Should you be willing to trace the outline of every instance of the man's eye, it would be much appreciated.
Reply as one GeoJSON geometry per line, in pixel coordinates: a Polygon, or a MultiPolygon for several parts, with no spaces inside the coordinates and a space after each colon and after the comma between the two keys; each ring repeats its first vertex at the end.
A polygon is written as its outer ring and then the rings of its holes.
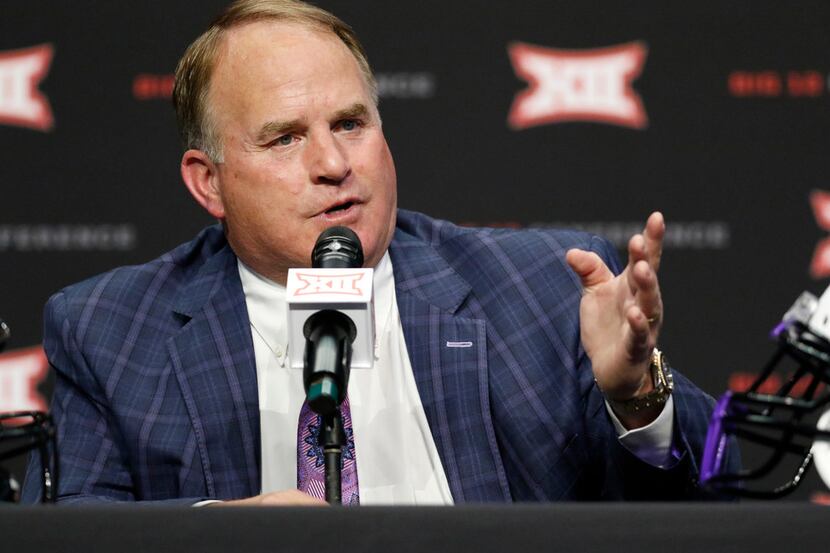
{"type": "Polygon", "coordinates": [[[283,135],[276,140],[275,143],[282,146],[288,146],[292,144],[293,142],[293,136],[291,135],[283,135]]]}
{"type": "Polygon", "coordinates": [[[343,120],[340,125],[343,130],[347,131],[351,131],[357,129],[359,125],[358,121],[351,119],[343,120]]]}

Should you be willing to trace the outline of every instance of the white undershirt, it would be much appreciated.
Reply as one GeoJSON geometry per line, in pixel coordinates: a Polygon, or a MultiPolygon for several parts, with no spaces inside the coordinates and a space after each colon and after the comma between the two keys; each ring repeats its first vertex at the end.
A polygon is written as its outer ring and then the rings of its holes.
{"type": "MultiPolygon", "coordinates": [[[[372,369],[356,369],[351,371],[348,391],[354,435],[361,504],[450,505],[453,499],[419,396],[407,350],[397,305],[392,264],[387,251],[375,270],[373,279],[376,329],[375,363],[372,369]]],[[[260,408],[262,493],[296,488],[297,438],[298,417],[305,396],[302,381],[302,370],[290,368],[288,361],[287,307],[285,297],[285,288],[256,273],[239,261],[238,266],[252,329],[260,408]]],[[[670,462],[673,420],[673,403],[670,397],[661,415],[648,426],[634,430],[625,430],[606,403],[607,408],[622,443],[637,456],[656,467],[670,462]]]]}

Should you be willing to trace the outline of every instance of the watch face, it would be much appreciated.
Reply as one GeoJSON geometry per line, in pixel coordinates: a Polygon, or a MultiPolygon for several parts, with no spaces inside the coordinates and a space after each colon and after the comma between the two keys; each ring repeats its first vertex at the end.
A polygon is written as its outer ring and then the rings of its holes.
{"type": "Polygon", "coordinates": [[[670,366],[666,360],[664,356],[662,365],[663,369],[663,376],[665,380],[665,385],[669,393],[673,391],[673,377],[670,366]]]}

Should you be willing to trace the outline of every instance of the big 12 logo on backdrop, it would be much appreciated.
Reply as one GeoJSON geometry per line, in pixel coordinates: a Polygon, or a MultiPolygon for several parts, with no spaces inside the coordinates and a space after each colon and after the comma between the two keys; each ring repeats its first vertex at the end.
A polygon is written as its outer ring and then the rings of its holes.
{"type": "Polygon", "coordinates": [[[508,124],[514,129],[522,129],[533,126],[571,121],[596,122],[641,129],[646,128],[648,121],[645,109],[639,95],[632,89],[632,82],[641,74],[647,54],[647,46],[640,41],[606,48],[579,50],[563,50],[512,42],[507,48],[516,75],[530,83],[529,89],[517,93],[508,117],[508,124]]]}
{"type": "Polygon", "coordinates": [[[0,412],[37,411],[46,411],[47,407],[45,399],[38,390],[38,386],[44,379],[48,371],[48,362],[42,346],[34,346],[0,354],[0,412]]]}
{"type": "Polygon", "coordinates": [[[38,89],[38,85],[48,73],[53,55],[53,48],[49,43],[29,48],[0,52],[0,124],[25,127],[43,131],[50,131],[54,124],[52,112],[47,97],[38,89]]]}
{"type": "MultiPolygon", "coordinates": [[[[809,200],[811,205],[816,223],[822,230],[830,232],[830,193],[822,190],[813,190],[810,194],[809,200]]],[[[816,246],[810,266],[810,273],[812,277],[817,280],[830,276],[830,236],[820,241],[816,246]]]]}

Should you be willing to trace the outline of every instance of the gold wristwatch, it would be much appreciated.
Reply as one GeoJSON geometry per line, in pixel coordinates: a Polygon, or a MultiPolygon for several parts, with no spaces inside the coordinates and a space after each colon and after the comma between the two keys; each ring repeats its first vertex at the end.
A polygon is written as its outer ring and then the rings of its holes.
{"type": "Polygon", "coordinates": [[[660,405],[664,405],[672,393],[674,386],[671,369],[663,353],[654,347],[651,363],[649,369],[652,375],[654,388],[648,393],[625,400],[609,400],[613,407],[630,414],[635,414],[650,407],[660,405]]]}

